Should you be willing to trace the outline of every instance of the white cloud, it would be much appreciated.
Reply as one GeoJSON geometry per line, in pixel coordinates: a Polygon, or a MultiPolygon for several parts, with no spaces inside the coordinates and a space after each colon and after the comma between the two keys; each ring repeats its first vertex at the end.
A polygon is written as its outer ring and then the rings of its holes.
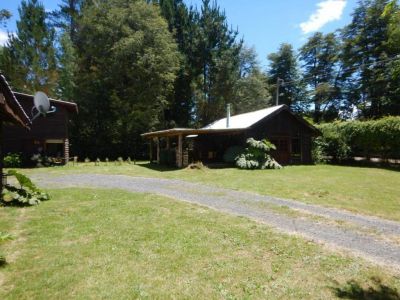
{"type": "Polygon", "coordinates": [[[8,35],[7,32],[5,32],[1,30],[0,31],[0,46],[6,45],[5,44],[8,39],[8,35]]]}
{"type": "Polygon", "coordinates": [[[304,35],[309,33],[317,31],[321,28],[328,23],[333,21],[340,20],[347,2],[346,0],[325,0],[317,4],[317,10],[311,15],[307,21],[300,24],[300,27],[304,35]]]}

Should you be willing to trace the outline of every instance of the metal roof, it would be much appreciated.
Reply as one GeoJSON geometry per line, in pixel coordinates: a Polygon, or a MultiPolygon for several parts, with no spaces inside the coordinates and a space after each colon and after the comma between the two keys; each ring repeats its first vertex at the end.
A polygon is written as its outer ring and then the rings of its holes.
{"type": "Polygon", "coordinates": [[[245,129],[250,127],[261,120],[271,115],[286,106],[284,105],[278,105],[280,106],[275,106],[264,109],[251,112],[237,115],[230,117],[229,123],[229,127],[227,127],[227,118],[220,119],[202,128],[205,129],[228,129],[226,128],[233,129],[245,129]]]}
{"type": "Polygon", "coordinates": [[[183,135],[188,136],[203,134],[225,134],[227,133],[236,134],[244,131],[260,121],[265,119],[270,118],[284,110],[288,111],[295,118],[316,133],[320,132],[313,126],[302,118],[292,113],[287,105],[279,105],[260,110],[242,114],[230,117],[229,127],[227,128],[226,118],[220,119],[200,129],[182,128],[176,128],[152,132],[145,133],[141,135],[142,137],[149,138],[173,136],[183,135]]]}

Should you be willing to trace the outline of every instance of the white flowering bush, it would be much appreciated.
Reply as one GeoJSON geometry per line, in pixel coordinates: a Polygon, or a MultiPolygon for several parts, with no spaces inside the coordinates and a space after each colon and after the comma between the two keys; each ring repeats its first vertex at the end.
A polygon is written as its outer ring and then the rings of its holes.
{"type": "Polygon", "coordinates": [[[282,167],[279,163],[272,158],[270,154],[269,154],[271,150],[276,150],[275,144],[274,145],[266,139],[258,141],[250,137],[247,141],[248,146],[243,153],[239,155],[236,159],[236,166],[242,169],[281,169],[282,167]]]}

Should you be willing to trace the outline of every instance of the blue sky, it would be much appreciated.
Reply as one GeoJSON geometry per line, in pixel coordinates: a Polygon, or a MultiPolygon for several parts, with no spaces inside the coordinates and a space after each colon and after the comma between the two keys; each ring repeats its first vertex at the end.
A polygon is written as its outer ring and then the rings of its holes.
{"type": "MultiPolygon", "coordinates": [[[[351,21],[351,14],[356,5],[357,0],[246,0],[217,0],[220,7],[225,10],[229,22],[234,28],[238,28],[240,35],[244,37],[245,43],[249,46],[254,46],[258,54],[260,61],[264,67],[268,65],[266,57],[269,53],[276,51],[281,43],[286,42],[293,44],[296,49],[302,45],[310,34],[316,31],[329,32],[333,31],[347,24],[351,21]]],[[[10,1],[2,1],[0,8],[4,8],[8,9],[13,13],[13,17],[7,24],[7,30],[11,31],[15,31],[15,21],[18,16],[17,9],[21,1],[16,0],[10,1]]],[[[42,0],[47,10],[54,10],[60,1],[56,0],[42,0]]],[[[188,4],[200,7],[201,0],[184,0],[188,4]]],[[[4,28],[0,28],[0,44],[4,39],[4,28]]]]}

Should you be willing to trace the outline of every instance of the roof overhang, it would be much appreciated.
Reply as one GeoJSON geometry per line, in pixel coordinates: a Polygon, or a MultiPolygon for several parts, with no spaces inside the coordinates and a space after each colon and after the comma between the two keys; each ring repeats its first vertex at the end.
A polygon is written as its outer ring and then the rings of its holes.
{"type": "Polygon", "coordinates": [[[180,128],[176,128],[172,129],[164,130],[152,132],[142,134],[141,136],[148,139],[155,138],[165,137],[184,136],[204,135],[207,134],[237,134],[242,132],[246,129],[238,128],[216,129],[200,129],[180,128]]]}
{"type": "MultiPolygon", "coordinates": [[[[49,98],[51,104],[56,105],[58,105],[64,107],[68,112],[73,113],[78,113],[78,107],[76,103],[66,101],[57,99],[49,98]]],[[[34,95],[27,94],[18,92],[13,92],[17,99],[21,101],[32,101],[33,104],[34,95]]]]}
{"type": "Polygon", "coordinates": [[[2,121],[8,122],[20,125],[25,128],[30,129],[31,121],[22,107],[16,98],[10,87],[3,74],[0,73],[0,116],[2,121]]]}

